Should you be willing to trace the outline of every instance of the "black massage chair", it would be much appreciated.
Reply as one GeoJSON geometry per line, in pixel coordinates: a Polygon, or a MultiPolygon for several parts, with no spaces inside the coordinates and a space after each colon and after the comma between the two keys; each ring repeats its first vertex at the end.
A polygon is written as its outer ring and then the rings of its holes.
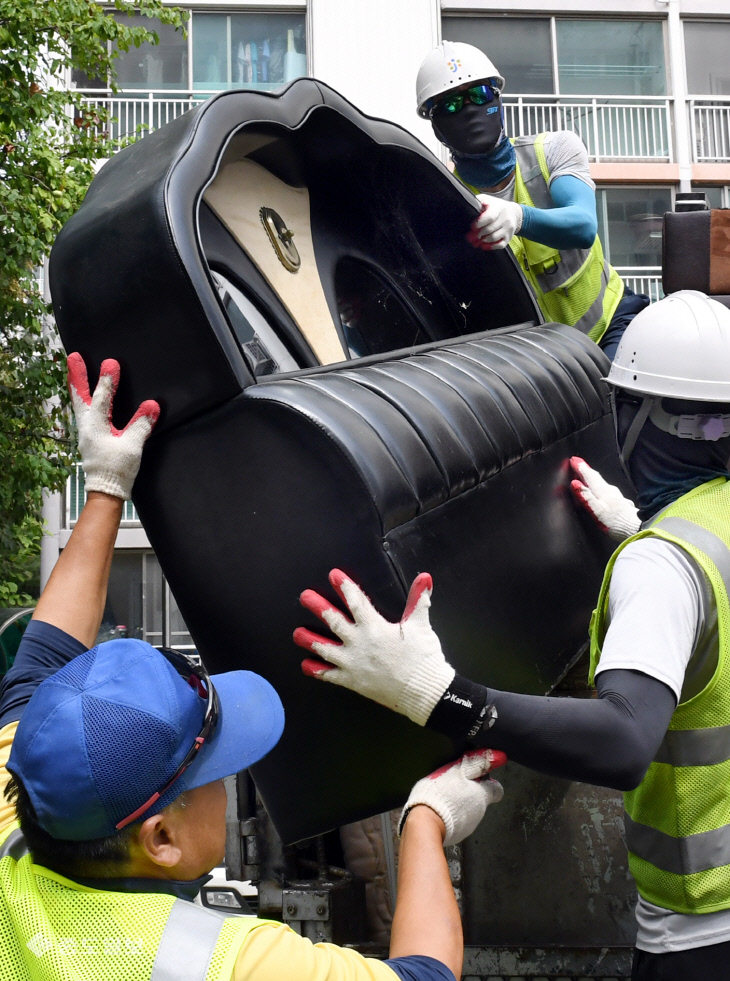
{"type": "Polygon", "coordinates": [[[432,621],[456,670],[492,686],[544,694],[564,675],[582,648],[610,542],[576,509],[569,492],[568,457],[577,453],[620,484],[604,384],[608,361],[597,347],[574,328],[545,323],[510,250],[484,252],[464,238],[478,210],[475,200],[416,139],[392,123],[365,117],[325,84],[302,78],[278,94],[226,91],[122,151],[104,166],[52,251],[50,276],[55,313],[65,348],[82,352],[93,378],[103,357],[117,357],[123,368],[114,419],[122,425],[143,398],[157,398],[163,409],[135,486],[134,502],[193,638],[210,671],[247,667],[267,676],[281,694],[288,719],[280,746],[252,769],[254,779],[282,840],[290,842],[402,803],[414,780],[457,754],[461,747],[345,690],[303,677],[291,633],[297,625],[319,626],[297,603],[307,586],[331,595],[326,573],[337,565],[362,585],[385,616],[399,618],[412,577],[426,570],[434,577],[432,621]]]}

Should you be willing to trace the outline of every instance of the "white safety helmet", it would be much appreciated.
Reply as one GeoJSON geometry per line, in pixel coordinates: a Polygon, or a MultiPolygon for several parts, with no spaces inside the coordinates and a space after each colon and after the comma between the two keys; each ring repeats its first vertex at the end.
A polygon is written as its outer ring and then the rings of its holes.
{"type": "Polygon", "coordinates": [[[684,290],[670,295],[644,309],[629,324],[621,340],[606,380],[615,387],[640,393],[681,399],[730,403],[730,309],[698,291],[684,290]]]}
{"type": "Polygon", "coordinates": [[[659,429],[683,439],[712,441],[730,436],[730,412],[703,412],[702,403],[725,403],[730,411],[730,309],[698,291],[684,290],[670,295],[644,309],[629,324],[620,342],[606,380],[615,390],[629,391],[644,398],[620,448],[622,460],[627,463],[646,419],[650,419],[659,429]],[[695,410],[671,415],[662,405],[662,397],[698,403],[695,410]]]}
{"type": "Polygon", "coordinates": [[[469,82],[475,83],[491,81],[496,91],[500,94],[504,86],[504,80],[490,59],[478,48],[466,43],[444,41],[426,56],[419,69],[416,82],[417,94],[417,111],[420,116],[428,118],[428,103],[433,99],[452,89],[469,82]]]}

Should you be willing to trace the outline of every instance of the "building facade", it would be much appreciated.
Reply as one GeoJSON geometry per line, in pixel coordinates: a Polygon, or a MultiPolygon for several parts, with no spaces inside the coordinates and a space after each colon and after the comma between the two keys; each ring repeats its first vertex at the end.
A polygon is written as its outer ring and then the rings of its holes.
{"type": "MultiPolygon", "coordinates": [[[[504,96],[509,134],[515,136],[562,128],[577,131],[587,148],[597,189],[599,232],[606,255],[632,289],[660,297],[661,219],[680,191],[703,191],[711,207],[730,207],[730,4],[725,0],[520,0],[498,3],[480,0],[302,0],[239,3],[232,0],[200,0],[177,4],[190,10],[187,37],[157,24],[161,44],[120,53],[117,72],[121,93],[112,95],[105,79],[69,78],[75,113],[87,112],[100,102],[111,111],[115,136],[144,135],[221,90],[242,87],[271,91],[304,74],[326,81],[367,114],[395,121],[413,133],[446,162],[445,152],[415,109],[415,75],[424,56],[439,40],[465,41],[483,48],[506,79],[504,96]]],[[[104,628],[108,636],[123,634],[181,647],[193,646],[132,506],[128,504],[118,539],[104,628]]],[[[63,494],[49,499],[45,510],[50,533],[43,545],[42,578],[44,582],[72,528],[83,501],[83,476],[79,471],[63,494]]]]}

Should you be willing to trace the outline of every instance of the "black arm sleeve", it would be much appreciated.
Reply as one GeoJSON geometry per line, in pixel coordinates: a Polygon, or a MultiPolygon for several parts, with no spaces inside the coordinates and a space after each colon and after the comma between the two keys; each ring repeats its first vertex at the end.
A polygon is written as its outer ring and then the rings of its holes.
{"type": "MultiPolygon", "coordinates": [[[[495,708],[489,714],[496,717],[488,729],[489,718],[471,741],[477,745],[504,751],[511,760],[547,774],[625,791],[638,786],[661,743],[676,705],[675,694],[663,682],[637,671],[608,670],[597,675],[598,699],[529,696],[480,687],[482,705],[495,708]]],[[[465,719],[464,728],[458,735],[453,729],[453,716],[449,736],[464,739],[470,734],[471,719],[465,719]]],[[[428,727],[444,729],[432,715],[428,727]]]]}

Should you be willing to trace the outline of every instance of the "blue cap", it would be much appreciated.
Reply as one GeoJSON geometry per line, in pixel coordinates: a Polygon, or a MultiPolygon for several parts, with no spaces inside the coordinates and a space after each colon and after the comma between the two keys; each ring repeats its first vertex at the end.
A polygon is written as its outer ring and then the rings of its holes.
{"type": "MultiPolygon", "coordinates": [[[[23,782],[33,804],[40,826],[54,838],[66,840],[91,840],[115,834],[117,823],[139,808],[170,779],[201,731],[206,703],[166,658],[144,641],[120,639],[104,643],[78,656],[38,686],[25,709],[17,728],[7,769],[23,782]]],[[[276,745],[284,728],[284,712],[279,696],[267,680],[250,671],[234,671],[210,677],[219,697],[219,718],[214,731],[178,780],[140,817],[140,821],[162,810],[183,792],[236,773],[258,761],[276,745]]]]}

